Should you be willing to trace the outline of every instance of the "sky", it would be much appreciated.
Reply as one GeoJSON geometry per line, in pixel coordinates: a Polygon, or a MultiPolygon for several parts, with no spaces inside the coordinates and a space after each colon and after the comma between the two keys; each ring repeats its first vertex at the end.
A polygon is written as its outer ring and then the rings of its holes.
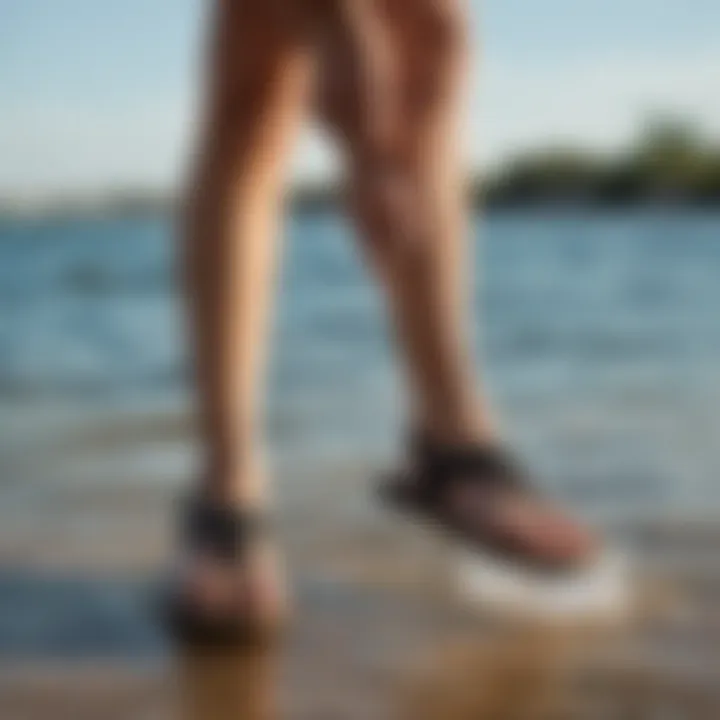
{"type": "MultiPolygon", "coordinates": [[[[208,0],[125,0],[117,4],[91,0],[0,0],[0,196],[32,197],[58,193],[99,192],[117,187],[170,188],[178,179],[191,143],[197,81],[198,54],[208,0]]],[[[523,149],[554,144],[571,144],[611,152],[629,142],[644,117],[660,112],[688,118],[711,134],[720,128],[720,2],[713,0],[470,0],[474,50],[464,143],[472,167],[490,166],[523,149]]],[[[322,177],[334,168],[334,155],[318,132],[309,128],[298,145],[292,171],[298,179],[322,177]]]]}

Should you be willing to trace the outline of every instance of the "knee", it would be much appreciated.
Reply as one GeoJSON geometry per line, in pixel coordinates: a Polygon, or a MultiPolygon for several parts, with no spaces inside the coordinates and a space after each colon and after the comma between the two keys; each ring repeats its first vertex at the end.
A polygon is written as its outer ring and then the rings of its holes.
{"type": "Polygon", "coordinates": [[[351,196],[352,211],[359,225],[364,242],[373,255],[382,257],[386,263],[403,262],[425,244],[426,234],[416,200],[414,186],[409,177],[401,168],[396,168],[391,165],[383,165],[366,174],[356,175],[351,196]]]}

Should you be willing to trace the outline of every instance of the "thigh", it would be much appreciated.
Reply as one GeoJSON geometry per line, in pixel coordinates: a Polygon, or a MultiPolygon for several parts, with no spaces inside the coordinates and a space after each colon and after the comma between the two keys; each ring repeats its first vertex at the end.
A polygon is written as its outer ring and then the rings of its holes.
{"type": "Polygon", "coordinates": [[[468,32],[465,0],[388,0],[389,20],[400,54],[403,134],[407,151],[412,155],[423,154],[430,144],[448,147],[457,137],[460,102],[464,85],[468,32]]]}
{"type": "Polygon", "coordinates": [[[399,49],[388,18],[386,0],[326,0],[316,34],[318,55],[317,94],[319,115],[324,125],[339,142],[341,148],[355,164],[367,165],[390,153],[394,141],[393,133],[398,129],[401,107],[397,84],[399,77],[399,49]]]}
{"type": "Polygon", "coordinates": [[[457,117],[466,53],[466,18],[462,0],[334,0],[336,8],[345,2],[352,3],[353,12],[334,16],[324,24],[319,43],[319,106],[321,118],[355,159],[379,153],[395,158],[418,154],[427,143],[453,132],[452,125],[457,117]]]}
{"type": "Polygon", "coordinates": [[[259,129],[264,122],[274,124],[301,103],[308,77],[308,37],[300,3],[293,0],[215,0],[211,18],[205,61],[203,111],[201,121],[205,130],[204,136],[207,143],[220,142],[228,153],[230,141],[242,142],[250,129],[259,129]]]}

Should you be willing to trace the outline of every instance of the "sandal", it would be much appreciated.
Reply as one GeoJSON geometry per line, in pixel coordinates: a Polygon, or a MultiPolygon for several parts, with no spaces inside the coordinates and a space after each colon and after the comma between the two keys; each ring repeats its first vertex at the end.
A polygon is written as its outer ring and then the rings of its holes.
{"type": "Polygon", "coordinates": [[[531,486],[527,475],[503,449],[495,446],[476,445],[448,448],[440,448],[418,437],[412,445],[409,467],[382,482],[380,488],[381,499],[392,507],[430,522],[465,545],[494,559],[519,565],[524,569],[543,573],[573,572],[586,566],[595,558],[595,547],[589,534],[557,511],[531,486]]]}
{"type": "MultiPolygon", "coordinates": [[[[201,499],[195,499],[188,504],[184,512],[180,528],[180,544],[185,554],[202,562],[210,562],[219,567],[236,568],[243,561],[250,549],[268,535],[268,518],[258,513],[238,510],[234,508],[218,506],[201,499]]],[[[276,629],[254,619],[235,617],[230,613],[213,613],[199,607],[197,602],[190,599],[181,586],[170,591],[164,603],[164,614],[166,623],[173,637],[180,642],[192,645],[233,646],[263,639],[276,629]]]]}

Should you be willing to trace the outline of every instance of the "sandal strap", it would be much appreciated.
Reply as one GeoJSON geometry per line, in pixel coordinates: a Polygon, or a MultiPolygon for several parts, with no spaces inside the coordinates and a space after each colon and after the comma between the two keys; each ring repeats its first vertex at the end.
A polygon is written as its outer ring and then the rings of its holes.
{"type": "Polygon", "coordinates": [[[188,503],[185,513],[181,530],[184,542],[191,551],[204,553],[218,560],[232,562],[240,558],[250,544],[268,531],[268,518],[258,511],[240,510],[236,508],[214,504],[206,500],[195,498],[188,503]]]}
{"type": "Polygon", "coordinates": [[[499,446],[474,444],[451,447],[439,447],[421,438],[415,438],[413,454],[418,472],[418,483],[428,495],[436,497],[445,490],[448,485],[459,480],[485,485],[492,485],[518,489],[528,487],[524,473],[509,453],[499,446]]]}

